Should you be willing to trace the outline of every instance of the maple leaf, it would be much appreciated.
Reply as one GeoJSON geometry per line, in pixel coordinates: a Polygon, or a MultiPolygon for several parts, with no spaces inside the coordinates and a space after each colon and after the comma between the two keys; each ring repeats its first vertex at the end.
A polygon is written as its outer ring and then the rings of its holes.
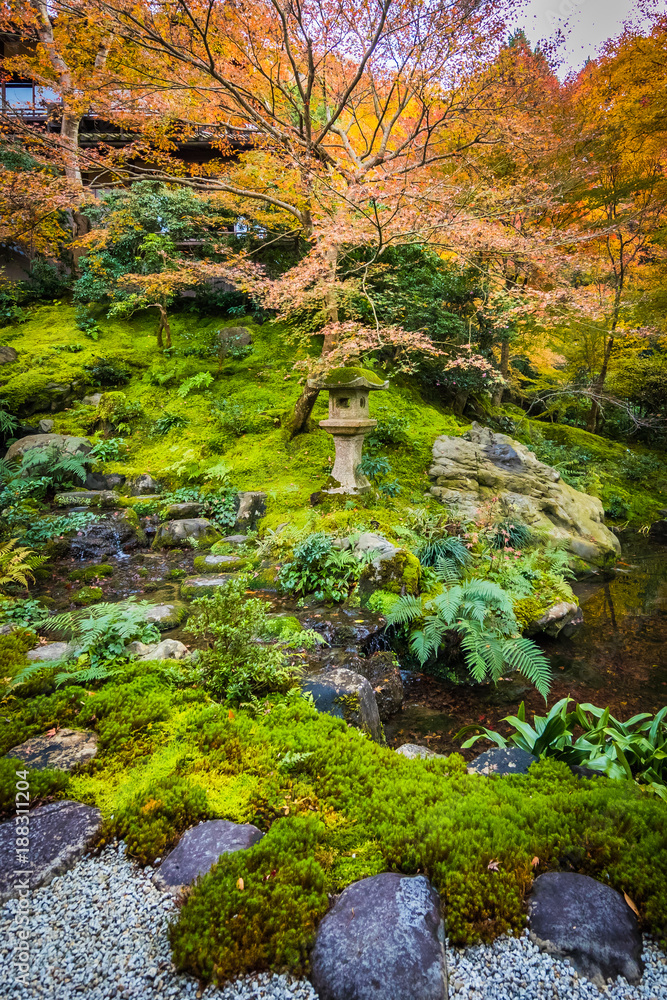
{"type": "Polygon", "coordinates": [[[490,871],[500,871],[500,865],[499,861],[495,860],[491,860],[486,867],[490,871]]]}

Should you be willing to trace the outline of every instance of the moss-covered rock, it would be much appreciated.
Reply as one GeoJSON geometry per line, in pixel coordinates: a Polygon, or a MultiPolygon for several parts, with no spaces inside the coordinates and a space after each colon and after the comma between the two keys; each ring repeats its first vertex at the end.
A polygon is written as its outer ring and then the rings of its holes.
{"type": "Polygon", "coordinates": [[[372,371],[359,367],[340,367],[330,371],[322,382],[324,386],[346,385],[353,382],[358,379],[364,379],[374,385],[380,386],[384,385],[384,380],[372,371]]]}
{"type": "Polygon", "coordinates": [[[362,597],[367,596],[378,590],[397,595],[414,594],[419,593],[422,573],[421,565],[418,558],[406,549],[399,549],[391,557],[375,561],[366,566],[362,572],[359,583],[359,591],[362,597]]]}
{"type": "Polygon", "coordinates": [[[165,631],[174,628],[183,623],[187,616],[188,612],[187,606],[179,601],[167,603],[158,605],[154,605],[146,609],[146,620],[150,623],[156,625],[160,631],[165,631]]]}
{"type": "Polygon", "coordinates": [[[222,587],[226,583],[232,578],[231,574],[226,574],[222,575],[196,576],[186,578],[181,585],[181,594],[184,599],[189,600],[206,596],[212,596],[218,588],[222,587]]]}
{"type": "Polygon", "coordinates": [[[98,602],[103,599],[103,590],[99,587],[91,586],[87,586],[80,589],[74,593],[73,598],[74,603],[81,606],[87,606],[98,602]]]}
{"type": "Polygon", "coordinates": [[[247,567],[247,561],[238,556],[233,555],[215,554],[206,554],[208,555],[195,557],[194,562],[194,568],[199,573],[231,573],[239,571],[247,567]]]}
{"type": "Polygon", "coordinates": [[[221,538],[221,534],[215,526],[206,518],[194,518],[168,521],[158,527],[152,548],[193,548],[206,549],[210,547],[221,538]]]}
{"type": "Polygon", "coordinates": [[[249,583],[250,588],[255,590],[272,591],[277,591],[279,587],[278,579],[280,571],[280,566],[269,566],[260,569],[251,576],[249,583]]]}
{"type": "Polygon", "coordinates": [[[68,574],[69,581],[82,581],[87,583],[95,579],[100,579],[112,576],[114,572],[114,567],[107,563],[99,564],[80,569],[74,570],[68,574]]]}

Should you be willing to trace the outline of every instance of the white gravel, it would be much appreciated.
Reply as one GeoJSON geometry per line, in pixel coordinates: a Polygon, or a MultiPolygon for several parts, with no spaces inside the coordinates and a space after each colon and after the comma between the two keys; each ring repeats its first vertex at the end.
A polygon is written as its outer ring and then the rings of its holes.
{"type": "MultiPolygon", "coordinates": [[[[176,973],[172,966],[166,932],[167,923],[177,910],[171,897],[158,891],[151,881],[151,869],[142,870],[125,858],[123,844],[106,848],[99,856],[83,858],[74,868],[45,887],[31,892],[30,947],[30,973],[26,985],[17,978],[17,955],[23,943],[17,938],[17,900],[9,900],[0,911],[0,978],[3,1000],[151,1000],[159,998],[222,1000],[318,1000],[309,982],[270,974],[242,977],[221,990],[210,986],[202,992],[194,978],[176,973]]],[[[463,949],[447,948],[451,1000],[667,1000],[667,955],[648,941],[643,952],[646,969],[641,985],[632,988],[622,978],[602,991],[563,962],[542,953],[531,943],[526,933],[521,939],[500,938],[491,945],[463,949]]]]}
{"type": "Polygon", "coordinates": [[[539,950],[530,940],[526,930],[521,938],[499,938],[490,945],[481,945],[464,949],[448,948],[447,954],[451,1000],[667,1000],[667,955],[645,938],[643,957],[646,967],[640,984],[632,987],[621,976],[602,991],[588,979],[579,976],[567,961],[555,959],[539,950]]]}
{"type": "Polygon", "coordinates": [[[159,998],[202,998],[212,1000],[318,1000],[309,982],[271,974],[243,977],[221,990],[210,986],[202,993],[195,978],[177,974],[172,966],[166,928],[176,909],[172,897],[157,890],[151,881],[152,868],[142,870],[124,856],[124,844],[108,847],[98,857],[87,857],[48,886],[31,892],[30,947],[30,972],[27,989],[17,978],[16,956],[21,943],[17,937],[17,900],[9,900],[0,911],[0,994],[4,1000],[151,1000],[159,998]]]}

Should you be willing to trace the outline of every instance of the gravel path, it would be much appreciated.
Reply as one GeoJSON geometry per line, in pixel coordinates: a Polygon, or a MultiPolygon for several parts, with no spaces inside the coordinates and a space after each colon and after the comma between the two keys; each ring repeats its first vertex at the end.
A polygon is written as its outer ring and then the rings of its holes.
{"type": "Polygon", "coordinates": [[[491,945],[481,945],[464,949],[452,948],[448,949],[448,962],[450,985],[450,1000],[667,1000],[667,955],[645,939],[644,958],[646,967],[640,986],[630,986],[622,977],[602,991],[587,979],[578,975],[568,962],[555,960],[532,944],[526,931],[521,938],[499,938],[491,945]]]}
{"type": "MultiPolygon", "coordinates": [[[[15,963],[20,943],[16,935],[17,900],[10,900],[0,911],[0,978],[3,1000],[155,1000],[162,998],[222,1000],[318,1000],[309,982],[269,974],[241,978],[221,990],[209,986],[202,994],[196,980],[173,971],[165,928],[176,909],[172,898],[159,892],[150,881],[151,869],[141,870],[124,857],[123,844],[106,848],[99,856],[85,858],[66,874],[31,894],[30,947],[30,973],[27,987],[17,980],[15,963]]],[[[644,955],[646,970],[641,986],[630,987],[622,979],[602,993],[586,979],[578,977],[569,965],[541,954],[526,936],[519,939],[499,939],[490,946],[448,950],[450,1000],[667,1000],[667,955],[648,942],[644,955]]]]}

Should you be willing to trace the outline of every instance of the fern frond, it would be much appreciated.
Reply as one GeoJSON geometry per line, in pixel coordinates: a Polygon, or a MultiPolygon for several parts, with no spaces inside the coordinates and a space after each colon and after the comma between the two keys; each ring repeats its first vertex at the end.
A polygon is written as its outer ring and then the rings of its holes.
{"type": "Polygon", "coordinates": [[[445,584],[454,584],[459,580],[460,574],[460,569],[455,561],[443,555],[438,561],[435,571],[436,576],[445,584]]]}
{"type": "Polygon", "coordinates": [[[405,595],[396,602],[387,616],[387,625],[399,625],[409,623],[423,617],[423,605],[421,600],[411,595],[405,595]]]}
{"type": "Polygon", "coordinates": [[[65,662],[65,660],[53,661],[31,661],[18,672],[13,679],[10,686],[13,687],[25,683],[29,680],[37,673],[43,670],[50,671],[57,668],[65,662]]]}
{"type": "Polygon", "coordinates": [[[513,669],[518,671],[533,684],[546,701],[549,693],[551,680],[551,671],[549,661],[533,641],[525,637],[520,637],[504,641],[504,652],[505,662],[513,669]]]}

